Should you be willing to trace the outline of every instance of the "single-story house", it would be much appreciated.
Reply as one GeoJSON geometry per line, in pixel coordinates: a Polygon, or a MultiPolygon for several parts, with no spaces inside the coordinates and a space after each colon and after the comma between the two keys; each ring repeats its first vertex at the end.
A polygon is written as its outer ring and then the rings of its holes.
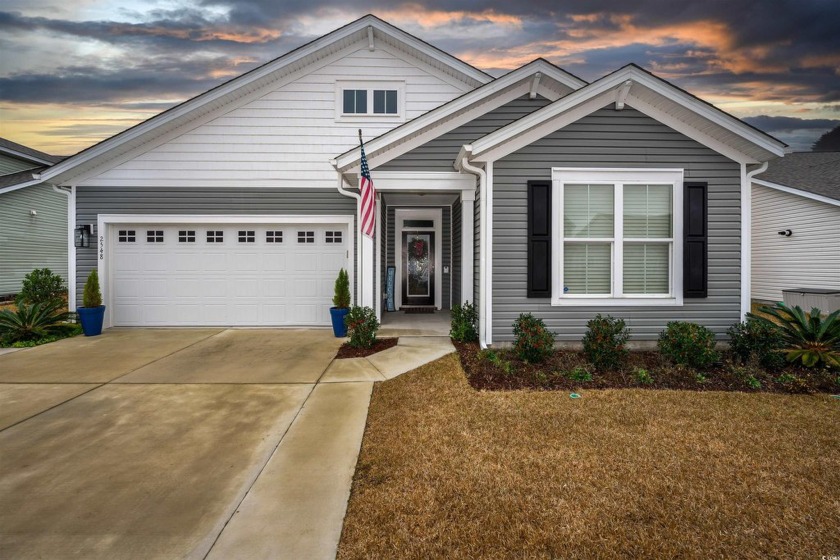
{"type": "Polygon", "coordinates": [[[783,301],[783,291],[799,288],[840,291],[840,152],[802,152],[786,154],[783,158],[771,161],[766,171],[756,175],[752,182],[753,219],[752,224],[752,297],[762,302],[783,301]]]}
{"type": "Polygon", "coordinates": [[[33,176],[62,159],[0,137],[0,299],[17,294],[20,290],[24,276],[36,268],[49,268],[67,280],[68,266],[68,196],[35,179],[33,176]]]}
{"type": "Polygon", "coordinates": [[[354,301],[386,317],[389,299],[395,307],[426,306],[444,310],[468,300],[478,305],[482,344],[512,341],[512,321],[523,311],[533,312],[564,340],[580,339],[588,319],[601,312],[627,319],[635,339],[654,339],[670,320],[694,320],[722,334],[750,308],[750,179],[761,164],[783,155],[785,144],[632,64],[589,83],[539,58],[497,79],[375,17],[366,16],[75,155],[43,172],[40,179],[70,193],[73,227],[92,231],[90,246],[75,248],[69,261],[78,302],[88,271],[98,268],[107,306],[106,325],[327,325],[334,278],[340,266],[349,269],[354,301]],[[359,128],[366,139],[367,160],[377,192],[375,235],[360,234],[359,128]]]}

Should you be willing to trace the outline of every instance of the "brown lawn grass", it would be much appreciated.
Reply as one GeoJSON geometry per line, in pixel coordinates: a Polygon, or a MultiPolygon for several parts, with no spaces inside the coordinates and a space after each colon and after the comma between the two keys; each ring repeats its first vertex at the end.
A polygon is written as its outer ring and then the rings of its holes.
{"type": "Polygon", "coordinates": [[[455,354],[375,387],[339,550],[338,558],[591,558],[595,557],[656,558],[813,558],[840,552],[840,401],[826,396],[635,390],[585,391],[581,399],[570,400],[567,393],[526,391],[476,392],[468,386],[455,354]]]}

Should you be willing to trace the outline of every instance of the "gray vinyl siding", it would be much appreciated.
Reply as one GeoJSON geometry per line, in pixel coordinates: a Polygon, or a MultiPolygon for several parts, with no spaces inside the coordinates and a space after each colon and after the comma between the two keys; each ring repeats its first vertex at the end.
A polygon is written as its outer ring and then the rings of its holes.
{"type": "Polygon", "coordinates": [[[696,322],[712,329],[721,339],[729,326],[740,319],[740,166],[736,163],[637,111],[628,108],[620,112],[609,109],[598,111],[496,162],[494,166],[493,263],[493,343],[512,341],[512,322],[521,312],[530,312],[543,319],[560,340],[580,340],[586,329],[586,322],[600,312],[625,319],[634,339],[654,340],[669,321],[683,320],[696,322]],[[709,185],[709,296],[702,299],[686,299],[682,307],[553,307],[548,299],[526,298],[527,251],[526,236],[527,180],[551,180],[551,167],[578,167],[612,167],[685,168],[685,180],[707,181],[709,185]]]}
{"type": "Polygon", "coordinates": [[[548,104],[548,100],[542,97],[538,97],[532,100],[525,96],[508,103],[411,151],[379,167],[378,169],[395,171],[408,170],[439,171],[453,171],[453,163],[463,145],[468,144],[548,104]]]}
{"type": "Polygon", "coordinates": [[[47,185],[36,185],[13,191],[0,195],[0,295],[15,294],[20,291],[22,280],[26,274],[37,268],[47,268],[67,280],[67,234],[67,212],[68,196],[57,192],[47,185]],[[35,216],[30,215],[32,210],[36,212],[35,216]]]}
{"type": "MultiPolygon", "coordinates": [[[[452,234],[451,206],[438,207],[442,210],[441,239],[435,239],[436,250],[442,251],[442,266],[450,266],[450,273],[441,273],[441,286],[436,286],[436,290],[441,290],[441,301],[443,309],[450,309],[451,294],[452,256],[452,245],[450,241],[452,234]]],[[[387,266],[396,266],[396,251],[401,250],[401,240],[396,239],[396,229],[395,224],[396,220],[395,209],[412,208],[412,206],[387,206],[387,221],[386,236],[387,240],[386,255],[386,266],[383,270],[383,278],[387,273],[387,266]]],[[[403,303],[395,300],[395,306],[398,310],[403,303]]],[[[396,281],[400,280],[400,274],[396,273],[396,281]]]]}
{"type": "Polygon", "coordinates": [[[0,154],[0,176],[15,173],[29,169],[39,167],[39,164],[34,164],[31,162],[3,154],[0,154]]]}
{"type": "MultiPolygon", "coordinates": [[[[235,215],[355,215],[356,200],[339,194],[336,190],[245,188],[214,188],[204,189],[182,188],[132,188],[78,187],[76,202],[77,224],[96,224],[98,214],[124,214],[235,215]]],[[[77,250],[77,302],[81,302],[85,279],[97,263],[97,236],[92,236],[91,247],[77,250]]],[[[353,263],[357,262],[354,250],[353,263]]],[[[354,288],[358,286],[354,277],[354,288]]],[[[358,288],[353,292],[358,295],[358,288]]]]}
{"type": "Polygon", "coordinates": [[[456,201],[452,206],[452,226],[451,230],[452,248],[452,259],[451,264],[452,276],[451,280],[452,290],[452,295],[451,300],[453,305],[462,303],[461,284],[462,273],[461,266],[462,253],[461,250],[461,230],[462,224],[461,220],[462,210],[460,201],[456,201]]]}

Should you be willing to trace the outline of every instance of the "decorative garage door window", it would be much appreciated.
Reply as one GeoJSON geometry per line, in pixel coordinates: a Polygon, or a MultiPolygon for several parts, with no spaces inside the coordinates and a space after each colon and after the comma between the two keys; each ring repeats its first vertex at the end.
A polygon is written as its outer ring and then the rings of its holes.
{"type": "Polygon", "coordinates": [[[164,234],[163,230],[147,230],[147,243],[162,243],[164,240],[164,234]]]}
{"type": "Polygon", "coordinates": [[[314,231],[298,231],[298,243],[315,243],[315,235],[314,231]]]}
{"type": "Polygon", "coordinates": [[[255,230],[238,230],[238,241],[241,243],[255,243],[255,230]]]}
{"type": "Polygon", "coordinates": [[[134,243],[136,239],[136,230],[119,230],[118,235],[118,241],[121,243],[134,243]]]}
{"type": "Polygon", "coordinates": [[[266,231],[266,243],[283,243],[283,231],[266,231]]]}
{"type": "Polygon", "coordinates": [[[222,243],[224,238],[223,231],[215,230],[207,230],[206,235],[207,243],[222,243]]]}
{"type": "Polygon", "coordinates": [[[335,244],[342,243],[342,231],[325,231],[325,242],[329,244],[335,244]]]}
{"type": "Polygon", "coordinates": [[[196,239],[196,234],[195,230],[179,230],[179,243],[194,243],[196,239]]]}

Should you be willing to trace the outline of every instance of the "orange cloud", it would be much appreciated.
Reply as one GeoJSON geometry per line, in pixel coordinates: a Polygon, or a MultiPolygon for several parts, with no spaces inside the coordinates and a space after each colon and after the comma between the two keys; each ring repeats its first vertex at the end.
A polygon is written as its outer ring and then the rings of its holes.
{"type": "Polygon", "coordinates": [[[407,4],[401,6],[399,10],[385,11],[377,11],[377,15],[388,21],[398,23],[414,23],[426,28],[448,25],[464,19],[475,21],[485,21],[496,25],[509,26],[521,26],[522,18],[513,15],[500,13],[493,10],[486,10],[474,12],[466,11],[452,11],[430,10],[418,4],[407,4]]]}

